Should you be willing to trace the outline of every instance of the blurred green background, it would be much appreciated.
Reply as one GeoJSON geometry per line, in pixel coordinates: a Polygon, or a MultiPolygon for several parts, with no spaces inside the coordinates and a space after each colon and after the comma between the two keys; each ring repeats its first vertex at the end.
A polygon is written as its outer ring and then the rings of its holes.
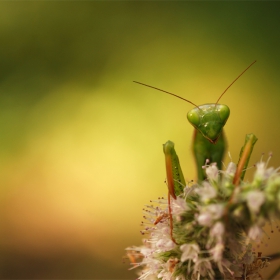
{"type": "MultiPolygon", "coordinates": [[[[228,85],[256,58],[257,63],[231,87],[221,101],[230,107],[231,115],[226,126],[229,151],[236,162],[246,133],[255,133],[259,139],[251,161],[251,165],[260,159],[262,153],[273,152],[272,165],[280,166],[280,127],[279,116],[280,94],[280,31],[279,2],[57,2],[0,2],[0,194],[0,278],[46,278],[135,279],[135,271],[127,271],[128,265],[121,262],[125,247],[141,244],[140,225],[143,206],[153,199],[166,194],[164,162],[162,144],[168,140],[174,141],[187,180],[195,179],[195,170],[190,146],[193,130],[185,116],[191,105],[159,92],[131,83],[136,80],[176,93],[198,104],[215,102],[228,85]]],[[[262,251],[268,253],[280,251],[279,233],[270,234],[271,239],[262,251]]],[[[275,262],[271,268],[280,265],[275,262]]]]}

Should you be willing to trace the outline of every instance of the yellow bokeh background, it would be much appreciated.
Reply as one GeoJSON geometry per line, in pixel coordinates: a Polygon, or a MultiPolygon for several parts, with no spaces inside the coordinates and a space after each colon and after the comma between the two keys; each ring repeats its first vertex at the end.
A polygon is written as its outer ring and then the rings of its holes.
{"type": "MultiPolygon", "coordinates": [[[[0,3],[0,161],[0,278],[39,278],[134,279],[136,274],[121,262],[127,246],[141,244],[140,225],[143,206],[153,199],[166,194],[164,162],[162,144],[168,140],[174,141],[186,180],[196,179],[191,147],[193,129],[186,119],[186,112],[192,108],[190,104],[131,82],[137,80],[178,94],[197,104],[215,102],[228,85],[256,58],[257,63],[230,88],[220,102],[230,106],[231,114],[225,129],[232,158],[236,163],[246,133],[255,133],[259,139],[251,160],[251,165],[272,151],[274,155],[270,165],[280,166],[280,126],[278,122],[280,99],[280,63],[279,2],[273,2],[87,2],[4,2],[0,3]]],[[[268,247],[261,248],[263,252],[272,253],[280,250],[279,235],[274,224],[274,233],[269,235],[268,247]]],[[[253,170],[246,175],[249,180],[253,170]]],[[[279,266],[275,261],[271,268],[279,266]]]]}

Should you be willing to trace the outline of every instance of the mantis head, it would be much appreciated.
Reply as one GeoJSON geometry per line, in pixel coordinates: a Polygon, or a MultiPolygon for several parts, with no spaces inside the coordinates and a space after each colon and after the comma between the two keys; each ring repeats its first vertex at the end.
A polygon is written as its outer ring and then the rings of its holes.
{"type": "Polygon", "coordinates": [[[212,143],[215,143],[218,139],[227,120],[230,114],[230,110],[228,106],[220,104],[205,104],[194,108],[188,112],[187,117],[189,121],[194,127],[196,129],[207,139],[212,143]]]}

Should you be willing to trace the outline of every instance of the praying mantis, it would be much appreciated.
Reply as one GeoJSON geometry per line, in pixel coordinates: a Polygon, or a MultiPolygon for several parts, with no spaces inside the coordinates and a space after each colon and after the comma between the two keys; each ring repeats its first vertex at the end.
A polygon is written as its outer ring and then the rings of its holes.
{"type": "MultiPolygon", "coordinates": [[[[199,106],[190,101],[175,94],[140,82],[134,81],[136,83],[169,94],[185,101],[195,106],[194,108],[187,113],[187,119],[194,128],[194,133],[192,147],[195,159],[197,170],[197,178],[198,182],[201,182],[207,178],[203,167],[207,161],[208,162],[216,163],[219,170],[222,170],[222,162],[226,147],[226,143],[223,128],[225,125],[230,114],[230,110],[227,105],[219,104],[218,103],[221,98],[234,82],[242,76],[256,61],[254,61],[228,86],[215,103],[204,104],[199,106]]],[[[174,143],[168,140],[163,146],[163,151],[165,155],[165,159],[168,191],[168,201],[170,221],[170,235],[172,240],[176,243],[172,234],[172,220],[171,197],[176,200],[177,196],[183,193],[183,190],[186,185],[182,170],[180,166],[179,159],[174,148],[174,143]]],[[[243,179],[245,172],[253,147],[257,140],[254,134],[248,134],[245,139],[245,143],[241,151],[239,162],[237,168],[233,182],[236,186],[239,183],[240,179],[243,179]]]]}

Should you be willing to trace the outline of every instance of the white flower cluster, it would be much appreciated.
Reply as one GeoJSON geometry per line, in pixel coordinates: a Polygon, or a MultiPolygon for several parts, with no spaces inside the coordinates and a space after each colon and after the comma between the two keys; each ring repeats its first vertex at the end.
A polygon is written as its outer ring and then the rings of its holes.
{"type": "Polygon", "coordinates": [[[277,169],[267,167],[267,163],[261,161],[256,166],[256,170],[252,182],[242,182],[238,185],[232,184],[236,169],[236,165],[231,162],[225,171],[219,171],[214,163],[205,167],[208,180],[199,185],[187,186],[182,194],[175,199],[171,198],[172,219],[170,219],[169,208],[167,200],[162,198],[156,201],[159,206],[146,206],[142,234],[148,236],[143,246],[126,248],[133,268],[141,266],[140,274],[138,279],[187,280],[220,279],[248,279],[253,280],[262,279],[260,271],[269,264],[269,259],[256,254],[252,249],[252,241],[259,242],[262,237],[264,224],[280,218],[280,174],[277,169]]]}

